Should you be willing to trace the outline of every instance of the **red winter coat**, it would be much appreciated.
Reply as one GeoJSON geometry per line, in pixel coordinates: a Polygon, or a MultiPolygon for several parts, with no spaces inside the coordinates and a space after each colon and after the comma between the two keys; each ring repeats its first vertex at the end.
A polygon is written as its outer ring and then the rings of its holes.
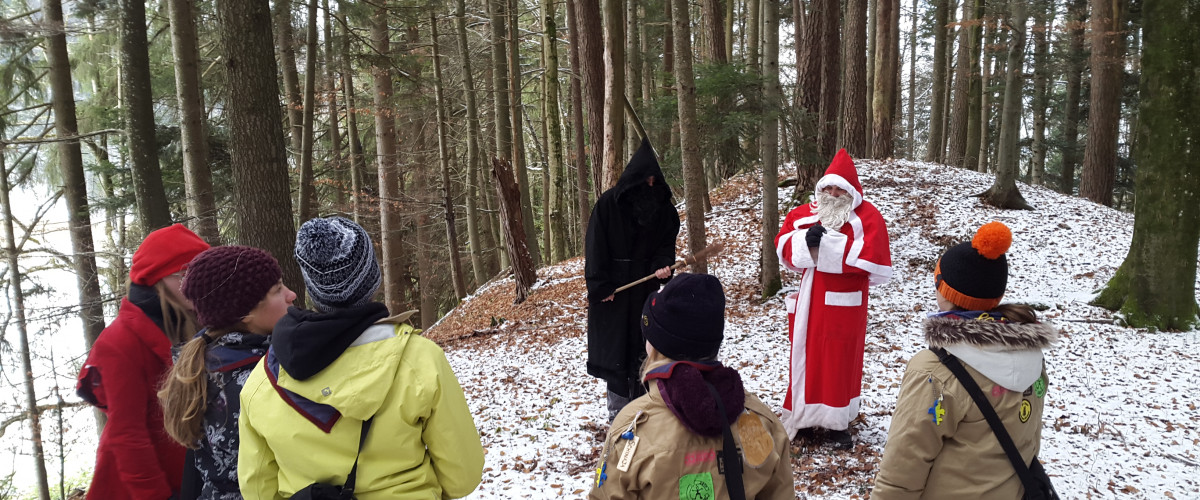
{"type": "Polygon", "coordinates": [[[101,499],[109,500],[142,499],[165,500],[179,492],[182,478],[185,449],[173,441],[164,430],[162,412],[156,393],[160,381],[171,366],[171,342],[157,324],[141,309],[126,298],[122,302],[116,319],[104,330],[95,343],[80,374],[77,389],[79,394],[107,413],[108,420],[100,439],[92,482],[87,495],[88,500],[101,499]]]}

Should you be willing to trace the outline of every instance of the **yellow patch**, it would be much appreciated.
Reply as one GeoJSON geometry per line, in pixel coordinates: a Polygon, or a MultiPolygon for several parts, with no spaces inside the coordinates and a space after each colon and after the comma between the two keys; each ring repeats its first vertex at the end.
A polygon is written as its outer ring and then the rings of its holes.
{"type": "Polygon", "coordinates": [[[1020,420],[1023,424],[1028,421],[1031,415],[1032,411],[1031,403],[1027,399],[1023,399],[1020,406],[1019,415],[1020,420]]]}
{"type": "Polygon", "coordinates": [[[744,412],[739,416],[736,426],[744,458],[747,466],[754,468],[762,466],[770,456],[774,446],[773,439],[762,422],[762,418],[751,412],[744,412]]]}

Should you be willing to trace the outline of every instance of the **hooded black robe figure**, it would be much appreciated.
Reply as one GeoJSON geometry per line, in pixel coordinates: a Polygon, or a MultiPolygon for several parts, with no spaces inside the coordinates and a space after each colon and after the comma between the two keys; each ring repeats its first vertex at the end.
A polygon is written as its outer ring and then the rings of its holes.
{"type": "Polygon", "coordinates": [[[609,420],[627,403],[645,392],[638,372],[646,352],[639,322],[643,305],[648,295],[667,280],[653,279],[615,295],[617,288],[675,263],[675,244],[680,228],[679,215],[671,200],[671,193],[649,142],[643,139],[641,146],[628,163],[616,186],[604,192],[596,202],[589,221],[585,249],[585,276],[588,294],[588,350],[587,373],[607,381],[609,420]]]}

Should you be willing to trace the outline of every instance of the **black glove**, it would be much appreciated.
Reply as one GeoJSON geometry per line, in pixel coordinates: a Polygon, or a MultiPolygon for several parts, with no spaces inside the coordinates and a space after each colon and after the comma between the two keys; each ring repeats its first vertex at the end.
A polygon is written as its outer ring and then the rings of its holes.
{"type": "Polygon", "coordinates": [[[814,248],[819,246],[821,238],[827,229],[823,227],[820,222],[818,222],[809,228],[805,237],[808,248],[814,248]]]}

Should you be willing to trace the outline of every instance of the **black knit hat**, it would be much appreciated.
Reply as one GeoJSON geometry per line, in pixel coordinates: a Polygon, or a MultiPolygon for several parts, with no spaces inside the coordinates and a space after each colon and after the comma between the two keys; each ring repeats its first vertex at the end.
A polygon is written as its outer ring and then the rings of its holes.
{"type": "Polygon", "coordinates": [[[642,330],[644,338],[662,354],[671,359],[692,361],[713,358],[717,355],[723,338],[725,302],[725,295],[720,281],[712,275],[683,273],[673,277],[664,288],[651,294],[643,305],[642,330]]]}
{"type": "Polygon", "coordinates": [[[1008,271],[1006,255],[1012,241],[1012,234],[1008,227],[999,222],[991,222],[979,228],[971,241],[955,245],[945,252],[938,262],[935,272],[935,286],[942,296],[960,308],[967,310],[991,310],[999,304],[1006,290],[1008,271]]]}
{"type": "Polygon", "coordinates": [[[381,274],[370,237],[362,227],[349,219],[335,216],[311,219],[303,224],[297,234],[294,254],[301,268],[307,291],[318,309],[326,311],[360,305],[371,300],[381,283],[381,274]]]}
{"type": "Polygon", "coordinates": [[[198,320],[203,326],[211,328],[222,328],[234,325],[251,312],[281,278],[281,269],[274,257],[264,250],[246,246],[220,246],[211,248],[196,256],[189,264],[181,286],[184,297],[191,301],[198,320]]]}

